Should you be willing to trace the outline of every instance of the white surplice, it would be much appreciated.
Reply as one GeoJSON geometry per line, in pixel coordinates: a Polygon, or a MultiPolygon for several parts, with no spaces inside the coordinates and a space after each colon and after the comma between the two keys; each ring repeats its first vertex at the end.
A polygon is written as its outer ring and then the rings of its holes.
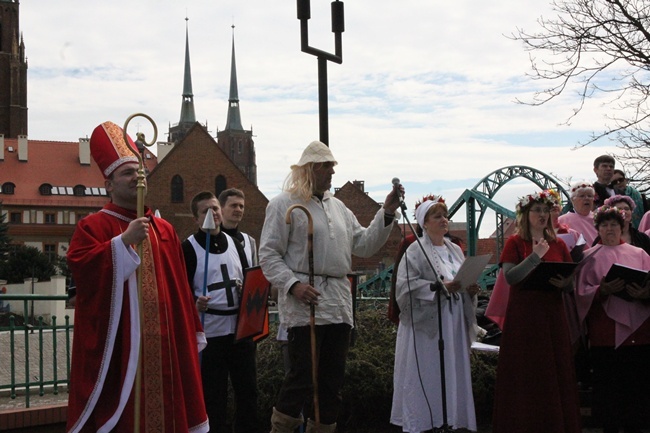
{"type": "MultiPolygon", "coordinates": [[[[435,281],[433,273],[418,243],[414,242],[407,250],[400,264],[397,277],[396,298],[401,310],[395,353],[394,388],[391,423],[402,427],[404,432],[418,433],[441,426],[443,422],[438,320],[438,303],[429,285],[435,281]]],[[[470,361],[470,346],[475,337],[475,302],[466,292],[449,297],[442,295],[442,319],[447,409],[447,423],[450,427],[476,430],[476,422],[472,388],[470,361]]],[[[444,281],[451,281],[464,259],[460,248],[446,239],[444,246],[435,247],[426,234],[420,239],[437,272],[444,277],[444,281]]]]}

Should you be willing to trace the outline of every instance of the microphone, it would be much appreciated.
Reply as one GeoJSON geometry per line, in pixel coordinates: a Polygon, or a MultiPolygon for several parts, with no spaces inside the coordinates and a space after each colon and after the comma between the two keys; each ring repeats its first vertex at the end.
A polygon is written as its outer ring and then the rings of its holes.
{"type": "Polygon", "coordinates": [[[399,188],[400,186],[400,179],[396,177],[395,176],[392,180],[392,182],[393,188],[397,191],[399,199],[400,205],[400,209],[401,207],[402,211],[406,211],[407,208],[405,203],[404,202],[404,196],[401,192],[399,188]]]}

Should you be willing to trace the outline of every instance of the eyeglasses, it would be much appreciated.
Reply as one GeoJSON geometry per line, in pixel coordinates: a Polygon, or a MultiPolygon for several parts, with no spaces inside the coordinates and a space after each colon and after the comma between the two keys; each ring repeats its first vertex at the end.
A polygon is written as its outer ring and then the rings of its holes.
{"type": "Polygon", "coordinates": [[[614,179],[611,181],[611,185],[614,186],[624,182],[626,180],[623,176],[622,178],[614,179]]]}
{"type": "Polygon", "coordinates": [[[543,214],[551,213],[549,208],[537,207],[536,207],[535,208],[531,208],[530,211],[531,212],[543,214]]]}
{"type": "Polygon", "coordinates": [[[580,194],[582,195],[577,195],[576,198],[581,199],[594,199],[595,196],[594,195],[580,194]]]}

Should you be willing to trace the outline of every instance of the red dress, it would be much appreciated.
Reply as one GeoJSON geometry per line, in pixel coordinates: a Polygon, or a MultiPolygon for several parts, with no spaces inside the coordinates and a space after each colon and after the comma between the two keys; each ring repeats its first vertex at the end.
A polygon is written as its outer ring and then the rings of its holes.
{"type": "MultiPolygon", "coordinates": [[[[581,433],[578,393],[568,327],[560,289],[554,288],[547,291],[525,290],[525,282],[511,286],[502,337],[497,372],[493,421],[493,433],[581,433]]],[[[500,262],[518,264],[532,253],[532,244],[515,235],[509,238],[503,250],[500,262]]],[[[549,242],[550,249],[541,260],[572,262],[568,249],[562,240],[549,242]]]]}
{"type": "Polygon", "coordinates": [[[204,406],[197,346],[197,340],[202,331],[187,278],[180,244],[172,225],[146,211],[151,220],[148,240],[144,242],[141,263],[144,322],[140,328],[139,323],[137,288],[135,271],[140,261],[132,249],[125,247],[119,236],[137,215],[113,204],[107,204],[102,210],[81,220],[75,230],[67,257],[77,288],[74,337],[70,381],[67,432],[87,432],[106,431],[130,433],[134,431],[134,403],[135,375],[139,359],[141,368],[141,393],[140,432],[204,432],[209,430],[204,406]],[[138,357],[138,341],[141,341],[141,357],[138,357]]]}

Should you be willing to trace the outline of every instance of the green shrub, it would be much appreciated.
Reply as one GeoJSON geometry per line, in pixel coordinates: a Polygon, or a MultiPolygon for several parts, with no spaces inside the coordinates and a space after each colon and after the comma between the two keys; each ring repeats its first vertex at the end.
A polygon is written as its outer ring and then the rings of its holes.
{"type": "MultiPolygon", "coordinates": [[[[358,308],[355,328],[346,366],[346,374],[343,392],[343,406],[339,420],[339,431],[361,432],[366,431],[387,431],[392,403],[394,354],[397,327],[386,319],[387,301],[362,301],[358,308]]],[[[270,336],[258,344],[257,357],[258,381],[258,401],[260,422],[264,428],[270,428],[271,410],[275,402],[284,374],[280,344],[275,340],[276,327],[272,325],[270,336]]],[[[491,420],[497,357],[495,354],[473,353],[471,357],[474,394],[478,426],[490,425],[491,420]]]]}

